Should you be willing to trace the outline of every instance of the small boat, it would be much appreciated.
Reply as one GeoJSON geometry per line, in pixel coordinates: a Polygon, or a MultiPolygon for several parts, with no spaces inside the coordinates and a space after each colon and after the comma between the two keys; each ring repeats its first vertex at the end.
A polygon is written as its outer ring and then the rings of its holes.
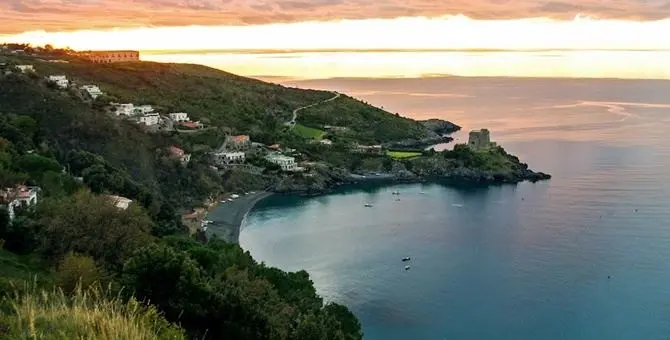
{"type": "Polygon", "coordinates": [[[402,258],[403,263],[404,262],[407,262],[411,260],[411,258],[409,257],[406,257],[402,258]]]}
{"type": "Polygon", "coordinates": [[[237,194],[233,194],[230,196],[234,199],[241,197],[237,194]]]}
{"type": "Polygon", "coordinates": [[[395,191],[391,194],[396,195],[400,195],[400,192],[399,191],[395,191]]]}
{"type": "Polygon", "coordinates": [[[204,219],[203,224],[212,224],[215,222],[210,220],[209,220],[205,220],[204,219]]]}
{"type": "Polygon", "coordinates": [[[232,199],[228,199],[228,202],[232,202],[234,200],[232,199]]]}
{"type": "Polygon", "coordinates": [[[425,195],[426,193],[422,191],[423,192],[420,192],[421,195],[425,195]]]}
{"type": "Polygon", "coordinates": [[[222,204],[228,202],[226,200],[223,200],[219,202],[222,203],[222,204]]]}
{"type": "Polygon", "coordinates": [[[411,269],[412,268],[408,265],[407,265],[403,268],[407,271],[411,269]]]}
{"type": "Polygon", "coordinates": [[[372,207],[373,207],[373,205],[368,203],[369,204],[365,204],[364,206],[369,208],[372,207]]]}

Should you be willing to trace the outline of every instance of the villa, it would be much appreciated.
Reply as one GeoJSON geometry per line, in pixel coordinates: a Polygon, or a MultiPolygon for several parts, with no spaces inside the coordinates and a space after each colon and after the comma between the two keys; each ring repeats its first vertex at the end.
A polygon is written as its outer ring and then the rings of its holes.
{"type": "Polygon", "coordinates": [[[242,150],[249,148],[251,145],[251,141],[249,135],[239,135],[235,136],[229,136],[226,138],[226,142],[229,149],[242,150]]]}
{"type": "Polygon", "coordinates": [[[184,150],[175,146],[171,146],[169,149],[170,156],[174,158],[179,159],[182,164],[184,165],[189,163],[191,158],[190,154],[186,153],[184,150]]]}
{"type": "Polygon", "coordinates": [[[144,124],[147,126],[154,126],[159,124],[160,120],[160,115],[157,113],[147,113],[139,118],[139,122],[144,124]]]}
{"type": "Polygon", "coordinates": [[[299,172],[305,170],[302,167],[298,167],[295,161],[294,157],[287,156],[277,153],[271,153],[266,156],[265,159],[270,162],[279,166],[282,171],[293,172],[299,172]]]}
{"type": "Polygon", "coordinates": [[[67,88],[69,85],[69,80],[63,75],[53,75],[55,76],[50,76],[48,77],[48,81],[54,83],[59,87],[63,89],[67,88]]]}
{"type": "Polygon", "coordinates": [[[130,103],[126,104],[112,103],[110,104],[114,107],[115,113],[118,116],[124,115],[125,116],[131,116],[135,113],[134,104],[130,103]]]}
{"type": "Polygon", "coordinates": [[[34,66],[32,65],[16,65],[16,68],[20,70],[23,73],[31,72],[35,72],[34,66]]]}
{"type": "Polygon", "coordinates": [[[134,111],[135,109],[135,114],[142,115],[153,112],[154,110],[154,108],[150,105],[137,105],[139,106],[135,106],[134,111]]]}
{"type": "Polygon", "coordinates": [[[6,206],[10,220],[14,220],[16,213],[16,208],[25,208],[33,206],[37,204],[38,200],[39,187],[29,187],[22,185],[12,188],[7,188],[0,190],[0,204],[6,206]]]}
{"type": "Polygon", "coordinates": [[[94,63],[106,63],[129,62],[135,62],[139,61],[140,55],[139,51],[86,51],[77,53],[83,58],[94,63]]]}
{"type": "Polygon", "coordinates": [[[122,210],[127,210],[133,201],[127,198],[119,196],[113,195],[107,195],[107,197],[114,206],[122,210]]]}
{"type": "Polygon", "coordinates": [[[226,164],[243,163],[245,160],[245,153],[243,152],[222,152],[214,154],[214,155],[219,163],[226,164]]]}
{"type": "Polygon", "coordinates": [[[372,145],[368,146],[364,145],[356,145],[355,150],[360,153],[381,154],[383,153],[383,149],[382,145],[372,145]]]}
{"type": "Polygon", "coordinates": [[[80,88],[85,91],[86,91],[91,98],[94,99],[98,98],[98,97],[103,95],[103,93],[98,86],[94,85],[84,85],[80,88]]]}
{"type": "Polygon", "coordinates": [[[179,113],[169,113],[169,117],[172,121],[177,122],[185,122],[190,121],[190,120],[187,113],[181,112],[177,112],[179,113]]]}

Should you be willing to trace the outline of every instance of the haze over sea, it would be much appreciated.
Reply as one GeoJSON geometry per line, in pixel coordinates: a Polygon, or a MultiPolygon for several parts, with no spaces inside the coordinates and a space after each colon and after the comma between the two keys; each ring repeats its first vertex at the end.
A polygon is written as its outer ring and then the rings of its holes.
{"type": "MultiPolygon", "coordinates": [[[[494,139],[535,169],[553,174],[551,181],[484,188],[468,187],[454,188],[431,184],[349,188],[330,195],[313,198],[275,196],[259,204],[248,217],[239,241],[258,260],[286,270],[308,270],[322,296],[350,307],[362,321],[366,339],[667,339],[670,332],[670,144],[670,81],[670,70],[668,52],[595,52],[546,52],[495,54],[404,54],[400,60],[389,54],[354,53],[337,55],[332,53],[257,55],[233,54],[181,55],[182,60],[203,63],[246,75],[304,78],[300,81],[273,78],[288,85],[341,91],[411,118],[444,118],[463,126],[464,130],[490,128],[494,139]],[[403,256],[412,256],[411,271],[403,270],[403,256]],[[247,73],[244,58],[260,73],[247,73]],[[392,191],[400,191],[401,202],[394,201],[392,191]],[[479,77],[448,77],[435,74],[450,74],[479,77]]],[[[180,55],[151,55],[147,58],[169,62],[180,55]]],[[[465,133],[458,133],[456,142],[465,140],[465,133]]]]}

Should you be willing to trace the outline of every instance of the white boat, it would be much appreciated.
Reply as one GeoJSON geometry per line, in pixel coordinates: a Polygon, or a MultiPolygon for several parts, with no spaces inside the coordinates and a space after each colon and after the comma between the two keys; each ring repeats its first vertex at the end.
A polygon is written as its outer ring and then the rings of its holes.
{"type": "Polygon", "coordinates": [[[231,198],[235,199],[241,197],[237,194],[233,194],[232,193],[231,198]]]}
{"type": "Polygon", "coordinates": [[[226,200],[223,200],[219,202],[222,203],[222,204],[228,202],[226,200]]]}
{"type": "Polygon", "coordinates": [[[368,203],[369,204],[365,204],[364,206],[370,208],[368,207],[373,207],[373,205],[368,203]]]}
{"type": "Polygon", "coordinates": [[[228,199],[228,202],[232,202],[234,200],[232,199],[228,199]]]}
{"type": "Polygon", "coordinates": [[[421,195],[425,195],[426,193],[422,191],[423,192],[420,192],[421,195]]]}
{"type": "Polygon", "coordinates": [[[411,260],[411,258],[409,257],[405,257],[401,260],[404,262],[407,262],[411,260]]]}
{"type": "Polygon", "coordinates": [[[411,269],[412,268],[408,265],[407,265],[403,268],[407,271],[411,269]]]}

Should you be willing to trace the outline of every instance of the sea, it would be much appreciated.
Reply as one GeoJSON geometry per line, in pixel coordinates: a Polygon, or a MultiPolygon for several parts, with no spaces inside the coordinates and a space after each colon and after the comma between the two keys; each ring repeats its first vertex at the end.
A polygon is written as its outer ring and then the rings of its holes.
{"type": "MultiPolygon", "coordinates": [[[[454,143],[464,142],[470,129],[489,128],[492,139],[535,169],[553,174],[551,181],[486,187],[421,184],[347,187],[320,197],[273,196],[261,202],[245,219],[239,243],[258,260],[291,272],[306,269],[323,299],[347,305],[361,321],[365,340],[413,339],[670,339],[670,92],[668,64],[655,63],[655,56],[616,57],[579,56],[557,53],[507,57],[528,60],[528,73],[518,64],[512,75],[503,60],[481,55],[437,58],[433,73],[428,65],[401,64],[386,73],[355,75],[345,71],[326,78],[310,77],[310,67],[326,69],[330,59],[336,72],[347,63],[330,54],[315,62],[313,54],[305,57],[302,71],[251,75],[292,86],[340,91],[408,117],[446,119],[463,126],[454,143]],[[616,68],[606,62],[619,59],[616,68]]],[[[235,72],[237,64],[225,63],[231,56],[216,57],[204,55],[202,62],[235,72]]],[[[380,68],[385,59],[381,55],[374,67],[380,68]]],[[[300,56],[290,55],[291,62],[300,63],[300,56]]],[[[276,66],[271,59],[264,72],[276,66]]],[[[268,56],[251,57],[253,63],[268,56]]]]}

